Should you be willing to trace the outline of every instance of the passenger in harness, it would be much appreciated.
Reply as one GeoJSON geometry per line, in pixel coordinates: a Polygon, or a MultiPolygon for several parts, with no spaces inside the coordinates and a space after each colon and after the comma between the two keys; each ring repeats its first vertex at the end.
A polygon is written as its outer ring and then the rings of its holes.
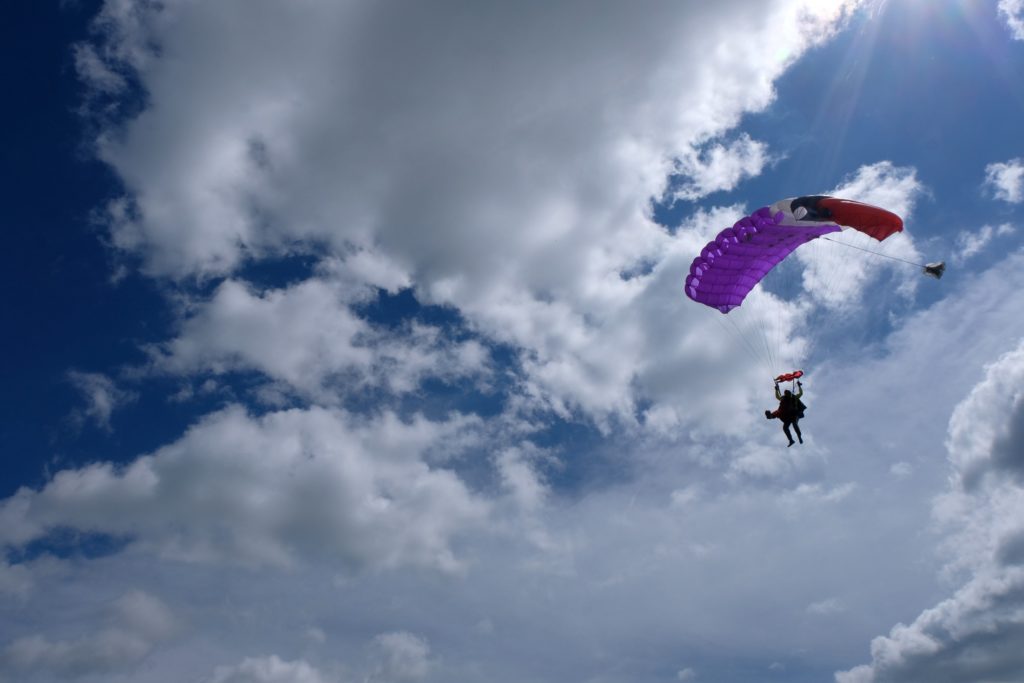
{"type": "Polygon", "coordinates": [[[802,384],[799,380],[797,381],[798,393],[794,394],[788,389],[780,394],[779,381],[775,380],[775,395],[779,402],[779,408],[773,412],[766,410],[765,415],[766,419],[780,419],[783,424],[783,430],[788,440],[788,446],[795,444],[790,431],[790,425],[795,430],[799,443],[803,443],[802,436],[799,426],[799,420],[803,417],[806,407],[800,399],[803,395],[802,384]]]}

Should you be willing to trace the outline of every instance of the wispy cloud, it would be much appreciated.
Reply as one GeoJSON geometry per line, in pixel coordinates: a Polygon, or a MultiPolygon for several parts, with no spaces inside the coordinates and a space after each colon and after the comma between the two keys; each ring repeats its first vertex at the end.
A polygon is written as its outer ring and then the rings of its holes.
{"type": "Polygon", "coordinates": [[[1006,22],[1014,38],[1018,40],[1024,40],[1024,0],[999,0],[998,9],[1000,14],[1006,22]]]}
{"type": "Polygon", "coordinates": [[[725,144],[718,142],[694,149],[675,161],[675,173],[682,182],[673,191],[673,198],[677,200],[695,200],[721,190],[731,190],[744,179],[759,175],[767,164],[773,161],[765,143],[754,140],[746,133],[725,144]]]}
{"type": "Polygon", "coordinates": [[[829,598],[811,604],[807,606],[806,611],[810,614],[820,616],[826,616],[839,614],[847,610],[841,599],[835,598],[829,598]]]}
{"type": "Polygon", "coordinates": [[[1011,203],[1019,203],[1024,201],[1024,160],[1017,158],[1004,162],[995,162],[987,165],[985,170],[986,176],[984,185],[993,195],[997,199],[1011,203]]]}
{"type": "Polygon", "coordinates": [[[978,231],[961,231],[956,238],[956,245],[957,249],[954,253],[952,260],[956,263],[962,264],[981,252],[996,238],[1014,234],[1016,230],[1012,224],[1004,223],[997,226],[983,225],[978,231]]]}
{"type": "Polygon", "coordinates": [[[137,399],[137,393],[119,388],[112,379],[100,373],[92,373],[73,370],[68,373],[68,379],[81,395],[86,404],[84,408],[76,409],[72,414],[72,420],[80,425],[90,421],[108,432],[111,428],[111,417],[116,409],[137,399]]]}

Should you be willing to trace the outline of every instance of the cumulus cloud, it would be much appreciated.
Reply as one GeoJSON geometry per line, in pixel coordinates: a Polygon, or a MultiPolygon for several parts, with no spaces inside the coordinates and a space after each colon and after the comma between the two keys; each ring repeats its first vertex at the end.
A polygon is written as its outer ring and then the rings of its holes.
{"type": "MultiPolygon", "coordinates": [[[[539,449],[482,440],[474,418],[403,421],[385,411],[361,418],[321,407],[251,416],[236,407],[208,417],[175,442],[126,465],[101,464],[64,471],[39,490],[24,489],[0,505],[0,529],[10,548],[25,548],[63,526],[130,539],[128,548],[219,572],[225,562],[300,571],[292,584],[274,572],[259,589],[302,584],[310,565],[346,574],[336,585],[352,616],[321,595],[282,607],[282,623],[298,623],[303,647],[327,639],[340,649],[348,632],[374,627],[369,670],[378,681],[429,678],[451,658],[521,681],[532,661],[499,668],[511,654],[435,654],[430,646],[517,635],[523,651],[552,652],[550,634],[534,634],[536,623],[552,623],[567,642],[551,663],[572,670],[554,680],[581,678],[573,656],[616,651],[640,633],[685,633],[692,614],[708,614],[707,631],[731,643],[764,643],[734,605],[771,610],[781,594],[796,619],[808,618],[802,606],[838,592],[831,586],[796,586],[799,569],[851,544],[828,533],[791,534],[793,519],[805,518],[831,532],[862,502],[845,479],[807,484],[821,473],[822,457],[811,441],[803,454],[751,444],[752,389],[765,375],[737,338],[680,297],[681,278],[703,241],[747,211],[742,206],[704,208],[668,230],[650,219],[649,198],[665,196],[672,172],[685,171],[684,190],[696,196],[733,186],[771,162],[765,144],[730,131],[743,115],[771,103],[774,79],[810,46],[827,38],[851,3],[791,2],[654,3],[645,9],[541,4],[422,6],[385,3],[229,3],[108,3],[100,27],[105,36],[80,67],[107,94],[118,85],[102,72],[134,75],[147,91],[144,110],[101,135],[97,147],[125,183],[126,194],[108,208],[112,243],[141,259],[145,272],[180,282],[223,277],[205,300],[192,299],[173,338],[153,347],[155,368],[185,377],[250,369],[316,403],[332,406],[343,385],[366,383],[409,392],[425,377],[481,379],[492,340],[513,349],[511,413],[590,417],[609,433],[620,424],[645,427],[652,440],[631,442],[620,461],[651,459],[651,442],[685,463],[685,473],[662,465],[634,488],[627,472],[610,490],[563,505],[556,487],[577,485],[544,475],[539,449]],[[393,335],[374,326],[357,310],[375,291],[411,288],[419,302],[451,307],[463,322],[457,344],[432,325],[409,324],[393,335]],[[462,535],[490,521],[495,506],[465,483],[480,472],[470,463],[465,481],[445,467],[467,439],[495,447],[482,459],[514,514],[463,554],[462,535]],[[262,257],[312,253],[326,265],[306,280],[271,288],[255,287],[241,267],[262,257]],[[710,579],[730,587],[727,598],[690,590],[710,579]],[[781,588],[769,597],[750,579],[751,556],[757,557],[758,578],[781,588]],[[465,572],[432,584],[417,572],[423,568],[465,572]],[[762,498],[737,494],[750,480],[774,490],[762,498]],[[779,46],[779,26],[803,27],[779,46]],[[323,631],[305,631],[319,608],[323,631]],[[521,562],[530,552],[554,562],[521,562]]],[[[238,651],[213,676],[218,683],[334,680],[284,643],[278,655],[245,659],[238,651]]],[[[909,212],[920,187],[912,170],[887,165],[865,169],[848,183],[860,198],[909,212]]],[[[754,324],[771,320],[784,344],[806,349],[797,334],[808,311],[767,292],[753,293],[754,324]]],[[[45,644],[74,641],[46,633],[45,644]]]]}
{"type": "Polygon", "coordinates": [[[414,681],[423,679],[428,673],[432,665],[429,645],[424,638],[405,631],[382,633],[375,637],[372,646],[375,665],[368,679],[370,681],[384,683],[398,683],[402,681],[414,681]]]}
{"type": "Polygon", "coordinates": [[[176,337],[152,350],[154,368],[159,372],[188,375],[254,370],[302,395],[329,404],[364,387],[382,387],[398,394],[415,390],[422,379],[429,377],[450,380],[485,373],[488,353],[482,344],[474,340],[449,341],[438,327],[412,322],[400,331],[375,328],[353,312],[350,305],[359,299],[345,281],[328,278],[312,278],[286,288],[257,292],[238,280],[225,280],[206,301],[195,304],[176,337]]]}
{"type": "Polygon", "coordinates": [[[1024,632],[1024,554],[1021,540],[1024,536],[1024,494],[1021,459],[1024,448],[1024,343],[989,366],[984,377],[955,409],[949,424],[948,450],[955,477],[953,488],[935,502],[935,520],[949,533],[947,548],[951,554],[950,570],[968,572],[969,579],[953,596],[920,614],[910,625],[898,624],[888,635],[875,638],[871,644],[872,663],[835,675],[838,683],[866,683],[895,680],[931,680],[952,681],[1011,680],[1024,666],[1024,655],[1018,645],[1024,632]]]}
{"type": "Polygon", "coordinates": [[[995,162],[986,166],[986,176],[984,185],[993,195],[997,199],[1011,203],[1019,203],[1024,201],[1024,160],[1016,158],[1005,162],[995,162]]]}
{"type": "Polygon", "coordinates": [[[544,503],[549,491],[543,479],[531,462],[531,455],[536,455],[525,451],[520,448],[510,448],[497,455],[496,464],[503,485],[508,491],[512,500],[524,511],[533,511],[539,509],[544,503]]]}
{"type": "Polygon", "coordinates": [[[218,667],[209,683],[335,683],[336,679],[326,677],[305,661],[285,661],[274,654],[268,657],[247,658],[237,665],[229,667],[218,667]]]}
{"type": "Polygon", "coordinates": [[[1018,40],[1024,40],[1024,0],[999,0],[998,9],[1000,14],[1006,22],[1014,38],[1018,40]]]}
{"type": "MultiPolygon", "coordinates": [[[[387,3],[308,3],[287,7],[246,4],[243,12],[184,1],[105,9],[94,51],[114,69],[131,71],[148,94],[145,110],[97,138],[97,152],[122,178],[127,193],[109,206],[111,243],[141,258],[145,272],[177,279],[231,275],[241,264],[267,256],[311,252],[345,258],[364,286],[411,286],[420,302],[452,306],[476,335],[517,348],[523,400],[566,418],[582,413],[602,425],[635,419],[638,403],[632,384],[659,361],[679,359],[670,336],[640,340],[633,307],[653,283],[678,299],[678,244],[650,218],[650,198],[664,196],[672,172],[683,170],[691,195],[733,186],[769,162],[764,144],[731,132],[744,114],[764,109],[774,99],[773,81],[809,48],[828,39],[860,2],[728,2],[712,6],[657,2],[638,12],[608,7],[596,14],[583,4],[411,8],[387,3]],[[802,26],[778,47],[777,26],[802,26]],[[665,263],[654,283],[649,270],[665,263]],[[231,31],[214,30],[230,17],[231,31]]],[[[170,360],[183,368],[249,362],[283,381],[322,391],[322,378],[311,375],[309,361],[323,355],[330,371],[360,366],[359,322],[330,299],[312,302],[316,282],[265,295],[245,294],[236,274],[178,340],[180,347],[209,341],[201,350],[175,349],[170,360]],[[283,311],[291,303],[323,305],[319,319],[338,336],[334,348],[316,331],[295,340],[280,328],[260,340],[225,331],[212,314],[230,297],[252,299],[247,315],[282,316],[296,325],[296,338],[308,325],[283,311]],[[272,353],[291,338],[291,349],[272,353]]],[[[419,366],[454,368],[480,360],[480,346],[441,349],[428,343],[396,350],[411,372],[393,374],[402,389],[422,375],[419,366]]],[[[663,319],[694,327],[677,305],[663,319]]],[[[688,410],[680,406],[665,413],[665,428],[688,410]]]]}
{"type": "MultiPolygon", "coordinates": [[[[903,291],[908,295],[913,292],[920,275],[919,270],[894,262],[891,258],[918,263],[923,260],[910,235],[912,229],[891,236],[882,243],[852,229],[811,242],[795,252],[798,259],[807,264],[803,274],[803,287],[813,299],[833,309],[852,311],[857,307],[868,283],[884,268],[896,268],[903,291]],[[862,251],[866,249],[892,258],[877,257],[862,251]]],[[[926,191],[914,168],[896,166],[887,160],[860,167],[828,194],[880,206],[901,216],[905,222],[911,219],[915,204],[926,191]]]]}
{"type": "Polygon", "coordinates": [[[749,135],[743,134],[728,144],[716,143],[700,149],[694,149],[684,157],[676,161],[676,172],[684,181],[672,192],[675,200],[696,200],[718,190],[731,190],[743,179],[759,175],[763,169],[771,160],[766,144],[752,139],[749,135]]]}
{"type": "MultiPolygon", "coordinates": [[[[352,6],[312,3],[286,10],[264,4],[235,18],[230,33],[203,30],[218,25],[221,11],[185,2],[123,9],[112,3],[104,14],[104,53],[136,70],[152,101],[149,108],[129,124],[124,138],[103,138],[100,151],[128,182],[133,211],[113,227],[118,244],[143,251],[152,270],[174,274],[230,268],[247,251],[282,246],[282,240],[322,238],[336,244],[368,243],[375,232],[381,246],[434,281],[459,274],[473,278],[497,263],[489,252],[534,261],[554,243],[543,234],[591,236],[597,247],[618,232],[608,220],[626,218],[629,232],[644,231],[641,207],[663,185],[668,155],[681,155],[735,125],[743,113],[765,107],[773,97],[771,81],[804,50],[827,37],[842,9],[857,3],[776,3],[767,18],[737,0],[711,10],[660,3],[642,13],[607,10],[581,24],[573,8],[537,13],[529,6],[424,13],[386,5],[352,6]],[[806,27],[788,37],[788,53],[744,49],[772,36],[780,23],[806,27]],[[737,36],[745,38],[735,49],[714,50],[737,36]],[[270,56],[263,47],[271,37],[279,48],[270,56]],[[637,50],[632,35],[644,35],[644,49],[637,50]],[[456,23],[431,20],[442,15],[458,16],[456,23]],[[505,49],[529,43],[529,53],[505,49]],[[476,268],[464,261],[468,255],[482,262],[476,268]]],[[[587,246],[565,274],[571,277],[598,254],[587,246]]]]}
{"type": "Polygon", "coordinates": [[[55,641],[41,635],[21,637],[7,644],[0,652],[0,669],[11,675],[34,677],[44,674],[73,679],[89,676],[129,672],[146,658],[158,644],[170,638],[178,629],[178,621],[167,606],[153,596],[134,590],[122,596],[107,607],[104,627],[76,638],[55,641]]]}
{"type": "Polygon", "coordinates": [[[979,484],[981,479],[989,475],[1000,477],[1008,475],[1024,482],[1024,413],[1024,346],[1006,354],[988,368],[985,380],[977,385],[951,416],[948,444],[950,455],[963,486],[969,490],[979,484]]]}
{"type": "Polygon", "coordinates": [[[28,596],[34,585],[31,574],[27,568],[21,565],[10,563],[5,559],[0,561],[0,595],[24,599],[28,596]]]}
{"type": "Polygon", "coordinates": [[[60,472],[41,490],[22,489],[0,506],[3,542],[12,547],[42,538],[55,529],[68,528],[129,538],[135,546],[184,560],[286,566],[323,559],[340,568],[387,567],[409,563],[449,571],[461,567],[452,547],[453,537],[484,519],[488,505],[471,493],[453,472],[427,466],[422,459],[429,449],[446,449],[445,441],[473,427],[473,421],[456,417],[441,424],[418,418],[407,424],[388,414],[372,424],[353,424],[345,414],[318,409],[286,411],[253,418],[237,407],[206,417],[180,440],[121,468],[106,462],[60,472]]]}

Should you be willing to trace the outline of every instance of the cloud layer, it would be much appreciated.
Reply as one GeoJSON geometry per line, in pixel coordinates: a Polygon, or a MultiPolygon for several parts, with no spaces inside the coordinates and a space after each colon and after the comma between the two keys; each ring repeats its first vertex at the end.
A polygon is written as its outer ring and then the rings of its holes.
{"type": "MultiPolygon", "coordinates": [[[[860,2],[728,0],[716,3],[551,3],[225,2],[106,2],[93,39],[74,50],[98,153],[124,185],[103,213],[116,256],[160,283],[176,317],[166,337],[144,344],[145,361],[116,374],[70,374],[88,406],[80,415],[104,426],[153,384],[180,404],[217,389],[226,400],[168,443],[118,463],[100,453],[0,502],[0,672],[18,681],[127,675],[138,681],[203,680],[218,683],[413,681],[705,680],[742,660],[747,681],[789,674],[815,680],[864,660],[864,643],[925,603],[939,606],[874,643],[871,663],[839,675],[855,681],[930,671],[941,661],[984,676],[1018,662],[1004,646],[1015,633],[1024,531],[1001,523],[995,506],[1017,513],[1020,425],[1021,254],[927,294],[935,304],[913,313],[917,269],[808,249],[787,265],[795,281],[756,289],[742,322],[688,304],[680,289],[691,260],[705,242],[755,206],[715,206],[716,195],[762,173],[781,158],[770,144],[737,130],[739,122],[773,103],[777,78],[841,28],[860,2]],[[817,353],[822,361],[808,392],[807,444],[790,450],[760,415],[770,402],[770,365],[817,353]],[[1008,634],[976,670],[969,656],[993,622],[1008,634]],[[956,487],[947,491],[934,425],[947,423],[956,487]],[[935,600],[941,562],[963,588],[946,601],[935,600]],[[655,223],[652,201],[684,207],[675,226],[655,223]],[[932,496],[942,491],[935,535],[926,534],[932,496]],[[762,340],[792,355],[764,361],[762,340]],[[931,556],[936,535],[951,542],[941,559],[931,556]]],[[[833,192],[890,208],[912,221],[927,182],[915,168],[878,159],[851,170],[833,192]]],[[[1006,202],[1018,201],[1014,161],[989,166],[988,191],[1006,202]]],[[[918,262],[924,249],[907,231],[883,245],[887,255],[918,262]]],[[[963,241],[964,253],[1001,234],[996,228],[963,241]]]]}
{"type": "Polygon", "coordinates": [[[489,505],[472,494],[454,473],[424,464],[424,455],[430,448],[442,451],[448,458],[462,447],[459,435],[470,423],[456,418],[444,424],[419,420],[406,424],[387,414],[376,423],[354,424],[345,414],[318,409],[288,411],[252,418],[236,407],[206,417],[178,441],[121,469],[105,463],[60,472],[39,492],[23,489],[0,505],[4,544],[21,546],[65,527],[127,539],[130,544],[173,560],[289,567],[298,562],[325,561],[340,568],[385,567],[410,563],[451,572],[461,566],[451,546],[455,534],[484,520],[489,505]]]}
{"type": "Polygon", "coordinates": [[[935,503],[936,520],[949,532],[950,570],[968,574],[967,582],[948,599],[921,613],[911,624],[895,626],[888,636],[876,637],[871,644],[872,663],[836,675],[838,683],[862,683],[886,681],[953,681],[1012,680],[1024,667],[1024,657],[1018,645],[1024,632],[1024,524],[1024,462],[1024,344],[990,364],[984,377],[955,409],[949,424],[949,456],[955,477],[952,489],[935,503]]]}

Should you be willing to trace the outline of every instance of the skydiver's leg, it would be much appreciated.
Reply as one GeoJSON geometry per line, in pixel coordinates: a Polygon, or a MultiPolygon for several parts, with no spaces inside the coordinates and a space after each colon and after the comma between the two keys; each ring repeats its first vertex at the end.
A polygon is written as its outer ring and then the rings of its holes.
{"type": "Polygon", "coordinates": [[[793,426],[795,431],[798,439],[801,444],[803,443],[802,435],[801,431],[799,427],[798,420],[793,420],[793,426]]]}
{"type": "Polygon", "coordinates": [[[792,422],[783,420],[783,430],[789,442],[787,446],[791,446],[795,443],[790,432],[790,426],[792,422]]]}

